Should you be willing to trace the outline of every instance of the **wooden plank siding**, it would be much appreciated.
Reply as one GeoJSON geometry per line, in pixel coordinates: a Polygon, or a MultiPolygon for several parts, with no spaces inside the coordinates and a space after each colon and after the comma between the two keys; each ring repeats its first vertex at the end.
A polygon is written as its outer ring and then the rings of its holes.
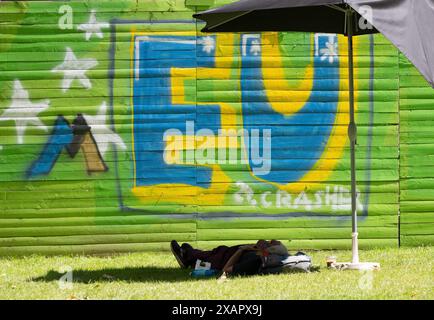
{"type": "MultiPolygon", "coordinates": [[[[248,243],[261,238],[283,240],[291,250],[310,249],[342,249],[351,247],[349,142],[347,137],[348,111],[346,38],[334,35],[294,33],[230,34],[201,34],[201,24],[191,18],[193,13],[207,6],[198,7],[198,1],[170,0],[133,0],[97,1],[75,0],[67,2],[52,1],[0,2],[0,255],[45,254],[93,254],[150,250],[167,250],[172,239],[208,248],[220,244],[248,243]]],[[[359,223],[361,248],[394,247],[400,245],[431,245],[434,239],[434,173],[430,171],[434,147],[432,142],[434,118],[430,112],[434,99],[433,92],[390,42],[380,35],[357,37],[355,44],[355,63],[358,135],[357,164],[359,223]]],[[[229,1],[206,1],[217,6],[229,1]]]]}
{"type": "Polygon", "coordinates": [[[400,216],[400,234],[401,246],[432,245],[434,240],[433,234],[434,226],[434,212],[433,175],[432,170],[433,166],[434,146],[430,138],[434,132],[433,120],[434,100],[434,90],[426,84],[418,72],[404,56],[400,54],[400,87],[399,91],[400,99],[400,216]]]}

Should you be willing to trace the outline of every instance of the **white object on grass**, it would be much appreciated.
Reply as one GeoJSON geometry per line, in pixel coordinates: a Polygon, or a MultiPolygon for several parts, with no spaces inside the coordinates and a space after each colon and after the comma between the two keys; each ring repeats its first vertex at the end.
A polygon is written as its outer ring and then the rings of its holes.
{"type": "Polygon", "coordinates": [[[352,236],[352,262],[332,262],[329,267],[334,269],[341,270],[366,270],[364,271],[373,270],[380,270],[380,263],[372,263],[368,262],[366,263],[362,263],[359,261],[358,246],[358,233],[353,233],[352,236]]]}
{"type": "Polygon", "coordinates": [[[202,261],[203,260],[198,260],[196,261],[195,270],[210,270],[211,268],[211,263],[202,261]]]}

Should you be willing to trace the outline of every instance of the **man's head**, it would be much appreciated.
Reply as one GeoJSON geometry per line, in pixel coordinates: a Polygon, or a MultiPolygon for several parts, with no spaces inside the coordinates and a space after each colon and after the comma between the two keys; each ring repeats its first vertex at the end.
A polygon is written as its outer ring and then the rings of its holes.
{"type": "Polygon", "coordinates": [[[257,241],[256,246],[258,249],[263,250],[267,250],[270,254],[287,255],[288,253],[287,248],[279,241],[274,239],[270,241],[262,240],[257,241]]]}
{"type": "Polygon", "coordinates": [[[280,242],[281,241],[275,240],[274,239],[270,241],[271,246],[278,245],[282,245],[282,243],[280,242]]]}
{"type": "Polygon", "coordinates": [[[261,239],[257,241],[256,246],[260,249],[264,249],[268,248],[272,246],[281,245],[282,243],[280,241],[276,240],[272,239],[274,240],[269,241],[261,239]]]}

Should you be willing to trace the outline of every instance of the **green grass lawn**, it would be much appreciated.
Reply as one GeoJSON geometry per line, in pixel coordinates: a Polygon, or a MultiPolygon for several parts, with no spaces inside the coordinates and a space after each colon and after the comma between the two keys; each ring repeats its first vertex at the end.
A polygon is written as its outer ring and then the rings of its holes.
{"type": "Polygon", "coordinates": [[[351,253],[347,251],[328,251],[308,252],[313,258],[314,264],[320,266],[320,271],[308,274],[290,274],[241,278],[234,278],[222,283],[215,279],[199,280],[190,278],[188,270],[179,269],[175,260],[170,253],[137,253],[104,257],[64,256],[48,257],[36,256],[17,258],[0,258],[0,299],[434,299],[434,247],[407,249],[381,249],[361,252],[361,260],[381,262],[382,270],[374,273],[361,273],[357,271],[335,271],[325,269],[325,260],[327,256],[334,255],[341,261],[350,259],[351,253]],[[59,288],[59,279],[63,274],[58,271],[68,266],[73,269],[73,288],[59,288]]]}

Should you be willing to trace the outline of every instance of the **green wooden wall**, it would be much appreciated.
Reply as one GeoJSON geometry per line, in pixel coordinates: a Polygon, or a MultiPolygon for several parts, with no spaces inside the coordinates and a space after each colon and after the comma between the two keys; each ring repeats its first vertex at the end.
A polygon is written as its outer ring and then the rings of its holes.
{"type": "MultiPolygon", "coordinates": [[[[190,17],[196,11],[230,2],[217,0],[144,0],[82,1],[1,1],[0,9],[0,255],[43,253],[100,253],[168,249],[169,240],[187,241],[203,247],[252,241],[261,238],[281,239],[292,249],[351,248],[348,126],[347,62],[345,38],[336,35],[292,33],[236,34],[207,35],[199,33],[202,25],[190,17]]],[[[358,138],[357,161],[359,225],[362,248],[431,245],[434,240],[434,175],[432,171],[434,124],[430,111],[434,106],[434,92],[403,56],[381,35],[359,37],[355,43],[358,138]]]]}
{"type": "Polygon", "coordinates": [[[399,61],[400,72],[399,77],[400,117],[400,231],[401,245],[409,246],[422,245],[432,245],[434,241],[433,233],[434,223],[434,194],[432,161],[434,147],[432,139],[434,131],[432,110],[434,109],[434,91],[424,80],[412,64],[400,54],[399,61]]]}

